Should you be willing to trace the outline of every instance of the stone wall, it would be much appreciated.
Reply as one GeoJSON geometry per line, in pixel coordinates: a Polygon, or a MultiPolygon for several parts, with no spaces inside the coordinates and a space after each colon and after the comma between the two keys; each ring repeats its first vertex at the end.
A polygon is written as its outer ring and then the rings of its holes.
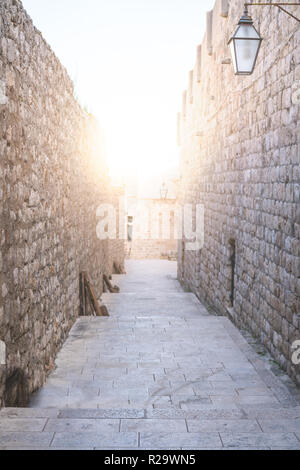
{"type": "MultiPolygon", "coordinates": [[[[183,95],[183,106],[179,121],[179,139],[181,147],[181,181],[180,202],[204,204],[205,213],[205,238],[203,250],[186,252],[184,243],[179,242],[179,279],[203,301],[212,306],[221,314],[229,315],[236,325],[250,329],[262,342],[294,380],[300,383],[300,369],[291,362],[293,340],[300,339],[299,323],[300,311],[299,295],[300,291],[300,185],[300,24],[274,7],[249,7],[250,12],[264,39],[253,76],[235,76],[227,43],[236,28],[243,11],[243,0],[223,1],[217,0],[214,8],[207,16],[207,32],[197,51],[196,65],[189,75],[189,88],[183,95]]],[[[290,7],[291,11],[300,16],[300,7],[290,7]]]]}
{"type": "Polygon", "coordinates": [[[34,26],[18,0],[0,0],[0,213],[1,217],[0,236],[0,340],[6,343],[6,366],[0,366],[0,405],[26,405],[29,393],[41,386],[52,367],[55,356],[66,337],[79,312],[79,271],[84,270],[89,272],[99,296],[102,292],[102,273],[112,273],[112,262],[124,263],[124,245],[109,245],[110,241],[100,241],[96,235],[96,209],[101,202],[111,202],[116,199],[110,184],[100,134],[95,120],[81,109],[74,97],[72,82],[54,54],[34,26]]]}
{"type": "Polygon", "coordinates": [[[126,251],[126,237],[125,230],[126,218],[124,206],[125,194],[125,186],[113,186],[111,190],[112,196],[111,203],[114,207],[116,220],[115,222],[116,226],[116,237],[111,237],[109,241],[109,249],[110,253],[109,260],[109,267],[108,271],[112,273],[119,274],[118,268],[123,268],[125,273],[124,267],[126,251]],[[115,262],[116,266],[113,266],[115,262]],[[117,272],[115,268],[116,268],[117,266],[117,272]]]}

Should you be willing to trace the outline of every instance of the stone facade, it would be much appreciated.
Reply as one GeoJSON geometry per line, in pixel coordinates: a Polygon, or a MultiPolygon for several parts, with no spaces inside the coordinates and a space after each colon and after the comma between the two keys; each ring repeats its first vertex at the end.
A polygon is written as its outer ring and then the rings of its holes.
{"type": "MultiPolygon", "coordinates": [[[[300,381],[300,366],[292,363],[292,342],[300,338],[300,257],[300,50],[300,24],[274,7],[250,7],[250,14],[264,39],[253,76],[235,76],[227,43],[236,28],[243,11],[243,0],[217,1],[214,8],[207,16],[207,33],[197,51],[196,66],[190,74],[190,88],[183,94],[183,107],[179,121],[179,139],[181,147],[181,178],[180,203],[203,203],[205,212],[205,237],[203,250],[186,252],[184,242],[179,242],[179,260],[178,275],[184,285],[221,314],[230,316],[236,325],[249,329],[269,350],[275,359],[299,385],[300,381]]],[[[291,11],[300,16],[299,7],[290,7],[291,11]]]]}
{"type": "Polygon", "coordinates": [[[111,274],[114,260],[121,265],[124,260],[124,242],[100,241],[96,235],[96,209],[101,202],[113,202],[118,198],[110,184],[99,131],[95,120],[81,109],[74,97],[73,85],[65,70],[35,27],[18,0],[0,0],[0,11],[0,213],[1,217],[0,238],[0,340],[6,344],[6,366],[0,366],[0,405],[26,405],[29,393],[41,386],[52,367],[55,356],[65,339],[79,312],[79,272],[85,270],[89,272],[98,295],[102,293],[102,273],[111,274]]]}
{"type": "Polygon", "coordinates": [[[128,258],[135,259],[146,259],[175,258],[177,250],[178,227],[177,222],[177,204],[176,199],[168,199],[164,200],[156,199],[143,199],[129,198],[128,203],[129,204],[128,211],[129,217],[132,217],[131,227],[132,239],[127,241],[127,246],[126,253],[128,258]]]}
{"type": "Polygon", "coordinates": [[[128,258],[135,259],[176,259],[177,255],[178,226],[179,218],[179,208],[177,203],[178,189],[178,168],[176,167],[158,175],[146,176],[142,179],[133,178],[133,181],[126,181],[125,211],[127,216],[127,240],[126,253],[128,258]]]}

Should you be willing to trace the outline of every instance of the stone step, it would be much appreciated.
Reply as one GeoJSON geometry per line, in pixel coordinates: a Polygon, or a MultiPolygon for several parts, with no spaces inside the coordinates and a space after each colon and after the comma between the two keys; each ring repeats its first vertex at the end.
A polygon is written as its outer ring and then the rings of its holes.
{"type": "Polygon", "coordinates": [[[116,304],[118,305],[122,303],[133,305],[137,302],[141,302],[146,301],[150,303],[149,305],[154,304],[166,304],[166,302],[170,302],[175,304],[179,302],[190,303],[202,307],[202,305],[194,295],[189,293],[182,293],[166,292],[157,294],[152,292],[129,292],[123,293],[114,294],[106,293],[102,294],[101,298],[104,303],[111,304],[116,304]]]}
{"type": "Polygon", "coordinates": [[[65,408],[61,409],[57,408],[4,408],[0,409],[0,426],[8,418],[11,420],[15,419],[56,418],[85,419],[200,419],[210,420],[229,419],[237,420],[258,419],[276,420],[280,419],[295,420],[300,420],[300,406],[296,406],[278,407],[278,405],[249,405],[241,407],[232,407],[224,408],[210,405],[199,408],[182,409],[178,407],[174,406],[163,408],[151,408],[147,409],[141,408],[93,408],[89,409],[79,408],[65,408]]]}

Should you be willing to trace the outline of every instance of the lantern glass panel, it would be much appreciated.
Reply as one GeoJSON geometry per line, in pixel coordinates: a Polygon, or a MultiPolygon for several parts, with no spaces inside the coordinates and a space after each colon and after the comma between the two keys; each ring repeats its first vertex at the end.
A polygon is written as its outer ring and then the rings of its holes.
{"type": "Polygon", "coordinates": [[[262,40],[259,34],[253,25],[252,19],[248,15],[247,9],[245,10],[244,15],[241,19],[237,28],[233,36],[229,42],[234,70],[237,75],[249,75],[253,72],[255,65],[262,40]]]}
{"type": "Polygon", "coordinates": [[[236,60],[236,66],[237,72],[244,73],[251,73],[254,67],[257,55],[260,44],[260,39],[234,39],[235,46],[236,60]]]}
{"type": "Polygon", "coordinates": [[[243,38],[256,39],[260,39],[260,37],[253,25],[249,24],[242,24],[241,26],[240,24],[234,36],[234,38],[243,38]]]}

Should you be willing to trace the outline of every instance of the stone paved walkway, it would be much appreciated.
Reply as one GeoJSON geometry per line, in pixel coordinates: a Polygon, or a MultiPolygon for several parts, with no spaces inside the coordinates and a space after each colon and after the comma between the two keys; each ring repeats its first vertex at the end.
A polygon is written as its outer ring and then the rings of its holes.
{"type": "Polygon", "coordinates": [[[115,277],[114,281],[121,287],[121,294],[104,294],[103,299],[110,312],[110,318],[87,317],[78,319],[56,361],[56,370],[52,373],[44,387],[33,396],[28,409],[4,409],[0,411],[0,448],[125,449],[225,449],[300,449],[300,409],[298,396],[292,395],[279,379],[272,373],[228,319],[210,315],[193,294],[183,292],[176,279],[176,263],[165,261],[130,261],[127,265],[128,275],[115,277]]]}

